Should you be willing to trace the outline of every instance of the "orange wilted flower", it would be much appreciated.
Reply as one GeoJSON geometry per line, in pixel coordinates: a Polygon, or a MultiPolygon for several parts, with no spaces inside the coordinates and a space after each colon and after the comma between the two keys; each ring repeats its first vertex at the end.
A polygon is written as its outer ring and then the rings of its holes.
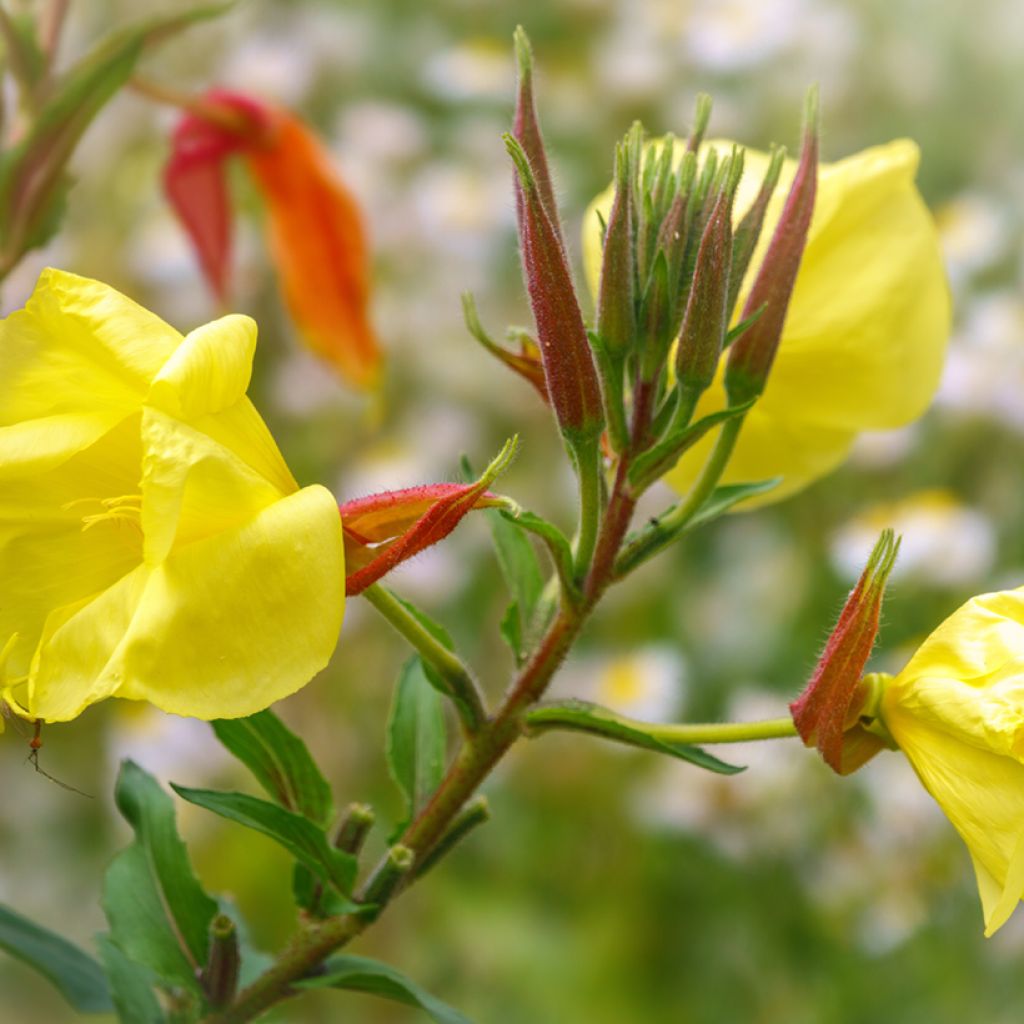
{"type": "Polygon", "coordinates": [[[291,113],[241,94],[213,89],[177,124],[164,177],[167,196],[190,236],[207,279],[222,300],[230,288],[231,210],[226,181],[226,160],[235,155],[243,159],[266,204],[269,247],[280,277],[287,306],[309,348],[332,364],[354,386],[366,389],[376,385],[381,356],[368,316],[369,284],[367,242],[357,201],[335,172],[329,153],[307,126],[291,113]]]}

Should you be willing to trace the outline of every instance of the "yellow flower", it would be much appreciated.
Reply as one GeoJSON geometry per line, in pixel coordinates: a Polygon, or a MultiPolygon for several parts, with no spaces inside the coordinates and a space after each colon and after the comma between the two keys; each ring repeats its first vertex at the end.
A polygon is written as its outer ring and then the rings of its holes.
{"type": "MultiPolygon", "coordinates": [[[[815,211],[779,349],[765,392],[748,415],[722,483],[749,482],[782,476],[782,484],[744,507],[785,498],[836,467],[845,457],[858,431],[899,427],[922,415],[938,384],[950,323],[950,304],[935,225],[913,182],[920,155],[913,141],[899,140],[820,167],[815,211]]],[[[598,211],[607,216],[612,200],[611,188],[593,202],[584,221],[584,257],[590,287],[596,295],[601,256],[598,211]]],[[[736,307],[741,308],[779,216],[796,164],[787,160],[736,307]]],[[[665,480],[681,493],[687,491],[706,460],[714,437],[714,431],[687,452],[665,480]]],[[[735,204],[736,222],[751,205],[767,166],[767,155],[747,150],[744,175],[735,204]]],[[[725,407],[721,360],[715,384],[701,398],[697,417],[725,407]]],[[[727,144],[712,143],[724,153],[727,144]]]]}
{"type": "Polygon", "coordinates": [[[973,862],[984,913],[986,935],[991,935],[1006,922],[1024,893],[1024,593],[1023,589],[976,596],[957,610],[924,643],[901,673],[886,684],[877,709],[883,724],[966,843],[973,862]]]}
{"type": "Polygon", "coordinates": [[[226,316],[185,336],[104,284],[47,269],[26,307],[0,323],[0,648],[8,647],[5,698],[18,714],[50,721],[67,721],[106,696],[145,700],[169,712],[207,719],[248,715],[299,689],[326,664],[335,646],[343,612],[345,582],[342,531],[335,498],[322,486],[298,488],[263,421],[246,397],[257,326],[246,316],[226,316]]]}

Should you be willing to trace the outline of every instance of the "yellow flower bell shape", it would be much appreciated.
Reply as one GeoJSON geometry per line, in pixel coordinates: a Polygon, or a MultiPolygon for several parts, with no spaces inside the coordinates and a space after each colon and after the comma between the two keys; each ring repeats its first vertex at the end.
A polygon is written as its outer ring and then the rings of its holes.
{"type": "MultiPolygon", "coordinates": [[[[911,140],[898,140],[819,168],[817,197],[812,223],[777,355],[764,393],[748,414],[722,484],[782,478],[780,485],[744,507],[788,497],[837,466],[845,457],[858,431],[899,427],[923,414],[938,384],[951,322],[950,302],[934,223],[914,183],[920,152],[911,140]]],[[[610,188],[591,204],[584,221],[584,261],[591,290],[596,296],[601,262],[600,214],[607,218],[614,194],[610,188]]],[[[742,308],[781,211],[797,164],[787,161],[767,213],[761,238],[739,295],[737,311],[742,308]]],[[[707,459],[716,432],[712,432],[684,455],[665,479],[674,489],[686,493],[707,459]]],[[[769,160],[765,154],[747,150],[744,173],[733,208],[736,224],[754,200],[769,160]]],[[[695,413],[698,418],[725,407],[721,360],[715,382],[704,394],[695,413]]],[[[724,156],[732,144],[712,143],[724,156]]],[[[676,143],[681,158],[684,143],[676,143]]]]}
{"type": "Polygon", "coordinates": [[[905,668],[885,686],[878,709],[883,724],[965,842],[973,862],[984,913],[986,935],[991,935],[1005,923],[1024,894],[1024,593],[1023,589],[980,595],[967,602],[930,635],[905,668]]]}
{"type": "Polygon", "coordinates": [[[71,719],[107,696],[147,701],[169,712],[206,719],[249,715],[300,688],[326,664],[336,644],[343,613],[345,584],[342,528],[335,498],[322,486],[298,488],[268,430],[247,397],[257,326],[247,317],[230,315],[182,336],[163,321],[102,283],[47,269],[26,306],[0,323],[0,649],[6,653],[4,698],[18,714],[51,722],[71,719]]]}

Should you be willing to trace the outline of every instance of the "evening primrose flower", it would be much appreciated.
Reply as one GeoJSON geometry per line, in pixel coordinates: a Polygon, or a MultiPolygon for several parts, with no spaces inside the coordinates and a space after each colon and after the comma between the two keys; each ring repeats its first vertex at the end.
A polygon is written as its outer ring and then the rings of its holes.
{"type": "MultiPolygon", "coordinates": [[[[765,391],[747,415],[735,449],[721,482],[726,484],[782,477],[778,486],[745,506],[773,501],[795,493],[842,462],[859,430],[896,428],[923,414],[938,384],[950,325],[950,305],[935,226],[913,182],[920,155],[912,140],[898,140],[820,167],[814,214],[776,358],[765,391]]],[[[742,309],[781,212],[797,164],[787,161],[767,212],[760,241],[739,294],[735,312],[742,309]]],[[[592,203],[584,223],[584,256],[589,282],[596,296],[601,260],[600,215],[607,218],[613,197],[610,189],[592,203]]],[[[707,459],[716,434],[712,432],[689,449],[664,479],[675,489],[686,493],[707,459]]],[[[733,206],[737,224],[752,203],[768,165],[768,155],[746,151],[744,174],[733,206]]],[[[698,403],[695,419],[726,407],[722,359],[715,381],[698,403]]],[[[725,156],[728,144],[711,143],[725,156]]]]}
{"type": "Polygon", "coordinates": [[[335,498],[320,485],[299,489],[261,418],[246,397],[256,337],[256,326],[248,317],[228,316],[182,336],[166,323],[102,283],[47,269],[25,307],[0,323],[0,562],[0,647],[6,651],[2,696],[16,714],[49,722],[71,720],[93,703],[111,696],[148,701],[166,711],[206,719],[248,715],[299,689],[324,667],[335,646],[343,612],[345,581],[342,529],[335,498]]]}
{"type": "Polygon", "coordinates": [[[1024,588],[976,596],[951,615],[922,645],[901,673],[884,683],[877,706],[879,720],[966,843],[973,863],[983,908],[986,936],[990,936],[1006,922],[1024,894],[1024,588]]]}

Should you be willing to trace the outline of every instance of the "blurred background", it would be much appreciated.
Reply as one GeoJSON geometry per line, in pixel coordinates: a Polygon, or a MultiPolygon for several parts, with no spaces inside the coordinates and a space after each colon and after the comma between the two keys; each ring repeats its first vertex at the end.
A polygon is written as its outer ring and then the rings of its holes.
{"type": "MultiPolygon", "coordinates": [[[[225,83],[294,108],[322,133],[365,211],[374,250],[374,318],[389,359],[383,401],[367,403],[297,344],[262,243],[259,202],[239,173],[235,307],[260,321],[253,395],[300,482],[324,482],[343,498],[456,476],[462,452],[482,466],[513,431],[524,444],[501,489],[569,528],[573,494],[550,417],[527,385],[508,377],[463,331],[458,293],[474,290],[485,326],[529,323],[516,252],[509,166],[499,135],[510,123],[513,93],[512,28],[522,21],[535,43],[540,110],[575,259],[581,211],[610,176],[612,143],[639,117],[653,133],[686,131],[696,91],[714,95],[712,131],[760,148],[775,140],[795,148],[805,86],[821,83],[826,160],[906,134],[922,145],[921,188],[940,224],[957,318],[945,378],[932,412],[908,430],[862,437],[842,470],[777,508],[729,518],[640,572],[606,601],[558,682],[558,692],[605,701],[630,714],[662,720],[777,717],[801,687],[863,555],[882,524],[906,535],[873,667],[897,672],[916,643],[972,593],[1024,583],[1024,301],[1021,230],[1024,201],[1024,7],[1016,0],[937,4],[929,0],[431,0],[250,0],[151,54],[142,70],[150,78],[190,92],[225,83]]],[[[1024,914],[986,942],[968,854],[899,754],[883,754],[853,778],[840,780],[792,740],[724,751],[750,771],[729,779],[573,736],[523,742],[487,786],[495,818],[399,903],[352,951],[387,959],[480,1023],[653,1024],[1018,1021],[1024,992],[1024,914]]],[[[112,701],[45,735],[44,768],[94,795],[84,800],[31,771],[24,742],[10,730],[0,746],[0,900],[87,945],[102,926],[98,879],[127,835],[109,796],[119,760],[129,755],[162,779],[200,786],[249,786],[203,724],[112,701]]],[[[219,312],[158,186],[175,112],[127,92],[98,117],[72,165],[78,180],[61,237],[25,262],[3,288],[5,312],[25,301],[40,267],[49,263],[110,282],[185,331],[219,312]]],[[[400,809],[381,752],[392,683],[407,650],[360,600],[354,600],[331,668],[279,709],[324,765],[340,804],[360,799],[378,808],[377,846],[400,809]]],[[[447,624],[493,696],[500,694],[512,665],[496,631],[507,600],[482,517],[395,574],[393,586],[447,624]]],[[[269,841],[179,803],[180,824],[207,888],[231,894],[260,946],[276,949],[292,927],[288,861],[269,841]]],[[[55,994],[20,965],[0,957],[0,1018],[7,1024],[74,1019],[55,994]]],[[[413,1022],[418,1012],[359,995],[333,993],[294,1001],[277,1020],[413,1022]]],[[[63,53],[66,59],[141,10],[132,0],[73,2],[63,53]]],[[[651,495],[652,512],[672,500],[667,491],[651,495]]]]}

